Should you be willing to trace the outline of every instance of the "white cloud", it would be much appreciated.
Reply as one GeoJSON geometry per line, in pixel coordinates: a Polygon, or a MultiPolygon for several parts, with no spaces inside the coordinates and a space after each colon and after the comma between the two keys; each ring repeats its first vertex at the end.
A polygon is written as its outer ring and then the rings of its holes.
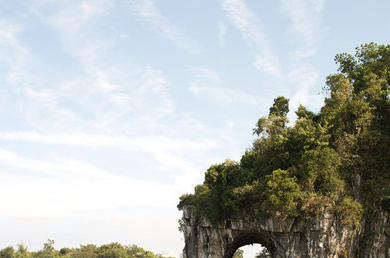
{"type": "Polygon", "coordinates": [[[161,12],[152,0],[128,0],[129,8],[138,15],[155,30],[163,36],[169,39],[175,44],[181,48],[191,53],[195,53],[196,54],[201,52],[201,46],[197,42],[190,38],[183,32],[165,16],[161,12]]]}
{"type": "Polygon", "coordinates": [[[327,0],[281,0],[281,7],[284,13],[288,15],[291,21],[291,24],[289,28],[288,32],[300,42],[303,43],[303,47],[293,53],[293,56],[297,58],[303,58],[311,56],[316,53],[317,49],[317,45],[320,40],[324,37],[324,31],[321,27],[321,15],[324,9],[325,1],[327,0]]]}
{"type": "MultiPolygon", "coordinates": [[[[198,166],[196,160],[188,160],[184,154],[199,153],[220,148],[222,143],[219,140],[206,138],[196,139],[192,140],[187,138],[157,136],[131,137],[123,135],[110,135],[77,133],[69,134],[43,134],[35,132],[21,132],[0,132],[0,139],[15,142],[28,142],[36,144],[47,144],[87,148],[112,149],[118,149],[129,153],[136,153],[139,155],[146,155],[150,160],[149,165],[158,171],[169,172],[171,178],[175,180],[174,185],[177,188],[182,190],[181,193],[188,191],[194,180],[199,178],[202,168],[198,166]]],[[[34,167],[36,171],[43,169],[50,173],[50,166],[58,165],[58,161],[53,165],[49,165],[50,163],[41,164],[38,162],[30,162],[14,159],[13,166],[25,167],[31,169],[34,167]]],[[[71,173],[77,173],[79,165],[73,170],[71,160],[65,160],[62,165],[65,169],[76,171],[71,173]]],[[[4,160],[15,158],[13,153],[2,151],[0,156],[0,160],[4,160]]],[[[96,177],[100,173],[97,169],[92,176],[96,177]]]]}
{"type": "Polygon", "coordinates": [[[226,26],[223,22],[219,22],[218,25],[218,31],[219,29],[218,37],[219,45],[222,47],[224,47],[226,43],[225,41],[225,37],[226,31],[227,30],[226,26]]]}
{"type": "Polygon", "coordinates": [[[132,69],[126,64],[116,64],[109,67],[103,66],[99,64],[88,64],[87,68],[91,78],[94,78],[93,88],[87,89],[96,97],[102,100],[95,109],[98,117],[102,114],[108,114],[110,117],[105,116],[100,118],[112,120],[122,123],[123,119],[136,116],[141,120],[149,120],[149,123],[154,122],[163,117],[174,115],[175,111],[175,107],[173,102],[167,91],[167,87],[169,83],[162,72],[149,66],[139,69],[132,69]]]}
{"type": "MultiPolygon", "coordinates": [[[[3,98],[13,101],[2,105],[8,105],[9,109],[13,108],[13,115],[30,126],[47,130],[51,130],[61,128],[64,130],[71,128],[75,129],[80,122],[80,116],[68,108],[60,104],[64,100],[71,98],[58,87],[64,82],[58,81],[45,71],[41,71],[46,64],[42,63],[38,54],[34,55],[28,48],[29,41],[24,38],[25,28],[17,23],[5,19],[0,22],[0,41],[3,46],[0,51],[0,60],[7,65],[8,72],[6,78],[11,87],[5,87],[1,88],[3,98]]],[[[59,1],[51,7],[60,7],[58,13],[49,12],[50,15],[41,11],[41,7],[49,3],[45,1],[33,1],[29,3],[31,13],[40,17],[44,20],[50,20],[56,26],[62,26],[60,32],[64,34],[63,39],[79,39],[80,31],[87,22],[94,15],[101,14],[106,5],[101,1],[95,1],[96,6],[86,0],[77,5],[70,2],[64,3],[59,1]]],[[[45,42],[45,46],[52,42],[45,42]]],[[[80,51],[81,54],[89,51],[80,51]]],[[[66,41],[70,45],[71,40],[66,41]]]]}
{"type": "Polygon", "coordinates": [[[257,55],[254,62],[254,66],[259,70],[263,71],[275,76],[280,76],[280,69],[271,63],[266,59],[260,55],[257,55]]]}
{"type": "Polygon", "coordinates": [[[109,39],[101,37],[99,44],[95,45],[93,44],[97,37],[90,31],[93,31],[91,24],[95,23],[97,24],[109,11],[113,6],[111,0],[79,1],[57,1],[53,4],[46,1],[38,0],[32,2],[31,7],[37,15],[55,27],[60,29],[60,34],[64,42],[67,49],[71,49],[75,54],[91,61],[100,58],[99,52],[104,53],[104,51],[112,45],[112,43],[109,39]]]}
{"type": "Polygon", "coordinates": [[[185,149],[195,149],[199,150],[203,148],[209,148],[216,145],[212,139],[201,139],[193,140],[160,136],[149,136],[134,138],[130,138],[126,136],[122,135],[87,134],[82,133],[64,134],[44,134],[33,132],[20,131],[18,132],[0,132],[0,139],[9,140],[30,142],[50,144],[54,144],[74,146],[93,148],[97,147],[112,148],[116,148],[126,150],[132,150],[142,148],[146,149],[149,148],[154,149],[156,148],[155,144],[163,147],[163,151],[173,150],[182,151],[185,149]]]}
{"type": "Polygon", "coordinates": [[[22,25],[12,20],[1,19],[0,24],[0,60],[4,66],[6,75],[3,83],[7,84],[7,87],[0,87],[0,104],[2,113],[12,112],[12,116],[24,123],[29,124],[35,124],[38,114],[48,118],[46,110],[50,110],[51,113],[58,117],[65,119],[73,115],[62,110],[51,109],[55,106],[56,100],[59,96],[55,90],[41,87],[45,80],[43,76],[38,72],[40,63],[38,58],[26,47],[26,43],[22,39],[25,29],[22,25]],[[45,111],[41,114],[39,111],[45,111]]]}
{"type": "Polygon", "coordinates": [[[254,50],[256,54],[255,57],[256,61],[254,62],[254,66],[261,71],[269,73],[274,76],[281,76],[281,72],[278,59],[276,55],[273,52],[270,46],[269,40],[266,35],[262,31],[260,23],[255,15],[246,5],[244,1],[240,0],[220,0],[221,5],[223,10],[226,11],[228,17],[233,24],[241,33],[243,37],[254,50]],[[261,61],[259,65],[259,60],[261,61]]]}
{"type": "Polygon", "coordinates": [[[130,61],[113,58],[111,54],[120,37],[107,37],[107,30],[111,29],[105,25],[104,20],[113,6],[112,2],[107,0],[99,1],[79,1],[57,2],[48,8],[49,4],[45,1],[35,1],[33,7],[38,16],[56,31],[62,41],[62,47],[70,57],[80,64],[81,68],[77,76],[61,81],[48,77],[48,82],[37,89],[29,89],[25,91],[27,98],[24,102],[24,113],[30,124],[42,131],[96,131],[113,133],[115,128],[119,131],[126,131],[133,134],[137,131],[150,132],[156,131],[163,132],[162,127],[165,126],[158,121],[164,117],[176,115],[173,101],[167,92],[169,82],[161,71],[148,66],[141,67],[132,65],[130,61]]]}
{"type": "Polygon", "coordinates": [[[57,217],[69,216],[84,211],[113,209],[121,207],[142,205],[159,206],[171,206],[176,203],[177,189],[169,185],[150,181],[136,180],[126,177],[114,175],[106,172],[91,164],[71,159],[58,159],[54,161],[44,161],[21,157],[15,153],[0,149],[0,164],[8,166],[8,170],[14,171],[11,175],[4,173],[0,173],[0,196],[8,196],[2,199],[3,208],[0,217],[57,217]],[[28,172],[26,176],[17,175],[23,171],[28,172]]]}
{"type": "Polygon", "coordinates": [[[312,67],[308,66],[301,66],[289,72],[287,76],[289,78],[290,82],[294,84],[300,86],[295,89],[290,101],[290,110],[294,111],[298,109],[299,103],[306,106],[310,105],[311,108],[314,108],[314,110],[318,110],[322,106],[323,102],[322,96],[315,94],[309,93],[317,86],[318,80],[318,74],[312,67]]]}
{"type": "MultiPolygon", "coordinates": [[[[47,1],[36,1],[34,7],[38,16],[59,34],[64,50],[79,63],[82,69],[80,76],[57,82],[54,77],[49,90],[44,84],[41,88],[25,90],[27,96],[25,116],[38,133],[14,133],[13,140],[22,139],[28,141],[82,145],[95,145],[103,148],[115,146],[127,150],[141,150],[154,158],[158,170],[187,173],[194,173],[197,168],[180,153],[182,146],[186,146],[186,151],[197,148],[197,144],[201,145],[200,149],[204,148],[203,144],[214,144],[191,135],[197,140],[192,140],[184,134],[188,131],[186,127],[197,128],[204,131],[204,125],[190,117],[178,113],[171,97],[166,90],[169,84],[162,71],[146,66],[139,68],[126,61],[111,58],[109,51],[115,47],[115,37],[111,38],[100,32],[105,30],[104,25],[96,31],[95,24],[104,24],[104,18],[112,6],[111,1],[77,1],[59,2],[49,7],[47,1]],[[175,126],[169,125],[161,121],[167,118],[174,120],[175,126]],[[144,135],[144,137],[134,137],[134,135],[144,135]],[[67,132],[81,132],[70,134],[67,132]]],[[[151,22],[162,22],[162,26],[173,26],[151,2],[130,1],[130,6],[138,11],[151,22]]]]}
{"type": "Polygon", "coordinates": [[[250,104],[255,104],[261,101],[254,96],[238,90],[229,88],[222,87],[223,81],[219,77],[212,69],[206,68],[198,68],[196,69],[192,69],[191,72],[193,79],[190,85],[189,89],[194,95],[210,99],[218,103],[223,104],[241,103],[250,104]]]}
{"type": "Polygon", "coordinates": [[[6,82],[11,84],[13,86],[35,85],[39,80],[39,79],[31,73],[32,68],[36,63],[30,51],[22,45],[22,41],[19,39],[20,35],[23,31],[23,26],[13,21],[5,19],[0,19],[0,61],[6,64],[8,72],[5,78],[6,82]]]}

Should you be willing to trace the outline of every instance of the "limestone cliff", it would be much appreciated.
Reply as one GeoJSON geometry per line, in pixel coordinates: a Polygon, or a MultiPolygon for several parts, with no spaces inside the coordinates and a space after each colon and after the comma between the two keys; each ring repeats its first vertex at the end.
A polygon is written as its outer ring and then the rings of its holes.
{"type": "Polygon", "coordinates": [[[389,231],[389,214],[381,213],[378,221],[369,225],[364,225],[359,229],[354,230],[344,227],[334,215],[325,215],[318,219],[306,220],[295,218],[280,219],[265,215],[249,216],[243,213],[237,214],[214,225],[210,223],[204,218],[198,218],[194,216],[191,206],[184,206],[183,211],[183,216],[180,222],[180,229],[184,233],[185,247],[183,251],[183,258],[231,258],[238,247],[250,244],[258,243],[266,247],[270,252],[273,258],[292,258],[311,257],[322,258],[355,257],[382,258],[390,257],[390,245],[388,237],[389,231]],[[373,231],[372,239],[367,239],[367,235],[362,232],[368,229],[373,231]]]}

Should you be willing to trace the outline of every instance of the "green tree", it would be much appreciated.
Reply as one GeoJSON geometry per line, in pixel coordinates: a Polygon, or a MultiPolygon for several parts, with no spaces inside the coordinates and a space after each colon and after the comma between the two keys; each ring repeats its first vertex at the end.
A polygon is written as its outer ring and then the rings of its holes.
{"type": "Polygon", "coordinates": [[[156,255],[152,252],[144,249],[135,245],[124,246],[118,243],[112,243],[103,245],[99,247],[95,245],[91,244],[86,245],[82,245],[78,248],[70,248],[64,247],[59,250],[61,251],[56,251],[53,246],[55,242],[49,239],[44,245],[43,249],[33,252],[27,252],[27,248],[22,244],[18,245],[19,247],[16,253],[12,246],[0,250],[0,258],[30,258],[28,257],[35,258],[174,258],[172,257],[165,257],[161,255],[156,255]]]}
{"type": "Polygon", "coordinates": [[[270,107],[269,114],[270,115],[274,115],[282,117],[288,116],[287,115],[289,111],[289,100],[282,96],[280,96],[275,99],[274,98],[274,103],[272,107],[270,107]]]}
{"type": "Polygon", "coordinates": [[[25,244],[21,243],[17,245],[18,247],[18,248],[15,254],[15,258],[24,258],[29,256],[28,247],[23,245],[25,244]]]}
{"type": "Polygon", "coordinates": [[[232,258],[244,258],[244,251],[241,249],[237,249],[234,254],[232,258]]]}
{"type": "Polygon", "coordinates": [[[270,258],[272,257],[268,250],[269,249],[263,248],[261,252],[256,255],[255,258],[270,258]]]}
{"type": "Polygon", "coordinates": [[[44,243],[43,251],[50,253],[54,252],[55,250],[56,249],[52,246],[55,244],[55,241],[50,239],[48,239],[46,243],[44,243]]]}
{"type": "Polygon", "coordinates": [[[0,251],[0,258],[14,258],[15,256],[15,249],[11,246],[9,246],[1,250],[0,251]]]}
{"type": "Polygon", "coordinates": [[[298,206],[300,201],[302,197],[302,193],[295,177],[293,177],[286,171],[279,169],[266,177],[266,186],[264,190],[265,199],[262,205],[262,209],[273,214],[279,215],[298,216],[298,206]]]}
{"type": "Polygon", "coordinates": [[[72,249],[65,247],[63,248],[61,248],[59,252],[61,255],[65,255],[70,254],[72,253],[72,249]]]}
{"type": "Polygon", "coordinates": [[[21,243],[17,245],[18,247],[17,253],[26,254],[27,254],[28,250],[28,247],[26,246],[22,243],[21,243]]]}
{"type": "Polygon", "coordinates": [[[259,119],[257,123],[255,128],[253,129],[253,133],[259,136],[262,134],[266,134],[269,135],[277,133],[284,129],[288,122],[287,115],[289,111],[289,100],[282,96],[280,96],[274,99],[274,105],[270,108],[268,117],[263,117],[259,119]]]}

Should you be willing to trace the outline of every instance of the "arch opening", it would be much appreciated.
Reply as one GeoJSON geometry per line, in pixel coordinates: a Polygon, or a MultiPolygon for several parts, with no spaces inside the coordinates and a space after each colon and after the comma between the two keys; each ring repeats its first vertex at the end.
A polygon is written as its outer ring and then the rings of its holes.
{"type": "Polygon", "coordinates": [[[246,232],[246,233],[241,234],[237,237],[235,239],[227,248],[226,257],[224,258],[235,258],[235,253],[237,258],[269,258],[274,257],[273,255],[275,248],[275,246],[273,242],[270,238],[258,233],[250,233],[246,232]],[[236,251],[243,247],[248,246],[253,246],[258,247],[257,252],[248,254],[243,256],[240,250],[237,254],[236,251]],[[263,248],[266,250],[262,253],[263,248]]]}
{"type": "Polygon", "coordinates": [[[243,246],[236,250],[233,256],[233,258],[271,258],[271,254],[269,253],[268,249],[260,244],[252,244],[254,245],[249,245],[243,246]]]}

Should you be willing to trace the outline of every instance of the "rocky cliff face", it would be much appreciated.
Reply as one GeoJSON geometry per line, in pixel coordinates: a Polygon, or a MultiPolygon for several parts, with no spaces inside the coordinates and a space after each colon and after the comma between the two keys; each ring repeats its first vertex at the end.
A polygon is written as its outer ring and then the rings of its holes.
{"type": "Polygon", "coordinates": [[[362,229],[354,230],[343,227],[337,218],[329,214],[314,220],[304,220],[296,218],[281,219],[263,215],[254,217],[241,213],[213,225],[203,218],[195,218],[191,206],[184,206],[183,211],[183,216],[180,222],[180,228],[185,238],[185,247],[183,251],[183,258],[231,258],[238,247],[250,244],[258,243],[266,247],[270,252],[273,258],[297,258],[308,257],[325,258],[348,257],[359,257],[380,258],[390,257],[390,246],[388,236],[389,226],[389,216],[383,213],[379,215],[380,219],[371,224],[363,223],[362,229]],[[367,238],[367,234],[362,233],[367,230],[374,232],[371,241],[367,238]]]}
{"type": "Polygon", "coordinates": [[[366,220],[360,232],[359,241],[355,247],[355,252],[360,255],[356,257],[379,258],[390,258],[390,217],[388,213],[383,211],[379,211],[375,214],[374,214],[372,219],[366,220]]]}

